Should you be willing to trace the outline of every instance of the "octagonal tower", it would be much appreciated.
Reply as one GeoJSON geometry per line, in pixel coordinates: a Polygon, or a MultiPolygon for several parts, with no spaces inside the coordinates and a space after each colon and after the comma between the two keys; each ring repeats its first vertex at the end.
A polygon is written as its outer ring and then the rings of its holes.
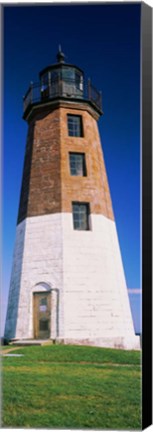
{"type": "Polygon", "coordinates": [[[134,331],[119,245],[101,144],[98,130],[97,121],[102,114],[101,95],[84,76],[83,71],[74,65],[65,63],[63,54],[59,48],[56,64],[46,67],[39,75],[39,83],[31,84],[24,98],[24,112],[23,117],[28,123],[28,133],[25,156],[14,253],[5,330],[5,337],[12,339],[50,339],[57,342],[128,348],[136,348],[138,344],[134,331]]]}

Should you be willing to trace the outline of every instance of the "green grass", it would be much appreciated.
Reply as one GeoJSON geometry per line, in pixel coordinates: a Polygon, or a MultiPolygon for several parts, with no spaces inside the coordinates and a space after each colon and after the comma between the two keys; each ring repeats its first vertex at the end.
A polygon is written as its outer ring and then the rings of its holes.
{"type": "Polygon", "coordinates": [[[23,353],[24,357],[3,357],[3,402],[2,406],[3,422],[3,427],[64,428],[69,428],[118,429],[141,429],[140,408],[141,404],[140,359],[140,353],[91,347],[85,347],[54,345],[55,346],[31,347],[19,348],[11,353],[23,353]]]}
{"type": "Polygon", "coordinates": [[[11,346],[7,345],[1,345],[0,347],[0,351],[4,351],[9,349],[11,346]]]}

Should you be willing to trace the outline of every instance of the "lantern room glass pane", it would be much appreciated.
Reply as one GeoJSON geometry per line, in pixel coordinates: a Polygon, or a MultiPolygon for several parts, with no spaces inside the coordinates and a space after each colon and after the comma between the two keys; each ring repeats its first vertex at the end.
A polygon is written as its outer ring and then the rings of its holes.
{"type": "Polygon", "coordinates": [[[59,77],[59,71],[57,70],[53,70],[51,73],[51,83],[54,83],[58,81],[59,77]]]}
{"type": "Polygon", "coordinates": [[[48,82],[48,72],[44,73],[44,74],[41,79],[42,84],[47,84],[48,82]]]}
{"type": "Polygon", "coordinates": [[[72,68],[64,68],[63,66],[62,71],[62,79],[63,79],[67,81],[74,81],[75,79],[75,70],[72,68]]]}

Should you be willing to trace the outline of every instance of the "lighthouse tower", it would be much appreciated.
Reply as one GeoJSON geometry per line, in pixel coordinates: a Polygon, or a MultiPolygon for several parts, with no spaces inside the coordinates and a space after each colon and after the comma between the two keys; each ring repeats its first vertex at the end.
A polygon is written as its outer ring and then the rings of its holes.
{"type": "Polygon", "coordinates": [[[17,225],[13,262],[5,330],[5,337],[11,339],[50,339],[58,343],[86,344],[109,347],[136,348],[138,344],[134,331],[127,290],[106,172],[98,129],[97,122],[102,113],[100,93],[94,88],[89,80],[86,82],[83,71],[79,67],[65,63],[63,53],[59,47],[57,63],[42,70],[39,75],[39,83],[31,84],[24,98],[24,111],[23,118],[28,122],[28,131],[17,225]]]}

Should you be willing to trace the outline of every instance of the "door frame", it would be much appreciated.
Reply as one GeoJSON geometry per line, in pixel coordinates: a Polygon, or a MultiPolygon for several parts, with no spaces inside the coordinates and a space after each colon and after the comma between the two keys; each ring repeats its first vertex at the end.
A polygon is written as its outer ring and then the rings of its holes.
{"type": "MultiPolygon", "coordinates": [[[[46,292],[50,292],[51,296],[51,313],[50,318],[51,316],[50,327],[50,339],[53,340],[59,338],[60,330],[60,289],[55,287],[49,282],[39,281],[41,282],[37,282],[31,287],[30,306],[30,320],[29,327],[30,325],[29,333],[29,337],[33,339],[34,339],[34,329],[33,298],[33,294],[41,292],[42,294],[46,292]]],[[[62,324],[62,329],[64,328],[62,324]]],[[[62,335],[63,337],[63,332],[62,335]]]]}
{"type": "Polygon", "coordinates": [[[51,304],[52,302],[51,289],[47,289],[49,290],[43,290],[33,291],[32,295],[32,299],[33,321],[33,338],[36,339],[41,339],[41,337],[37,336],[37,332],[38,320],[37,314],[35,310],[36,304],[36,296],[42,295],[46,296],[47,294],[50,298],[49,302],[50,302],[49,320],[49,325],[50,329],[49,332],[49,336],[45,339],[50,339],[51,335],[51,304]]]}

